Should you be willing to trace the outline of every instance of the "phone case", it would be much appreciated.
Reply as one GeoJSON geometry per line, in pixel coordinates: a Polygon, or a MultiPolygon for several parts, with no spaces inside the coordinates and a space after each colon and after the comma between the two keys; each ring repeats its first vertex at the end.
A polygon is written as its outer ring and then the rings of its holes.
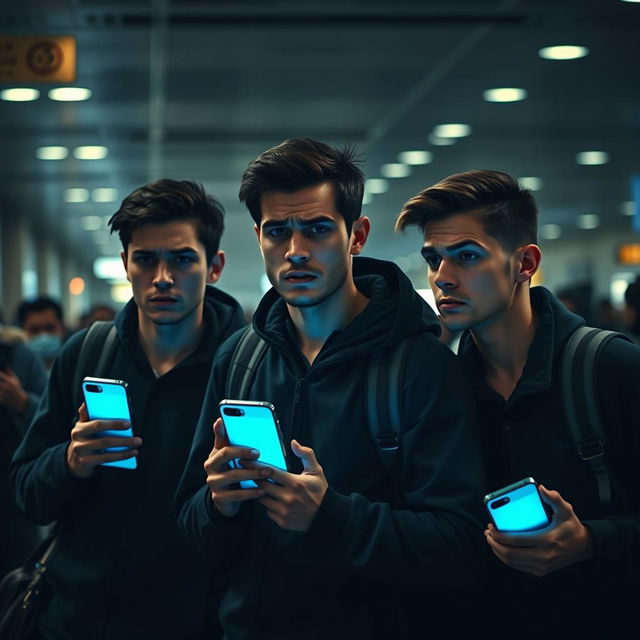
{"type": "Polygon", "coordinates": [[[500,531],[511,532],[532,531],[547,526],[551,520],[539,493],[537,484],[533,478],[529,477],[485,496],[484,501],[495,527],[500,531]]]}
{"type": "MultiPolygon", "coordinates": [[[[261,452],[258,461],[286,471],[287,469],[285,452],[280,429],[273,405],[267,402],[251,401],[241,401],[224,399],[220,403],[220,412],[230,444],[254,448],[261,452]]],[[[257,484],[253,480],[240,482],[241,488],[256,488],[257,484]]],[[[241,468],[240,461],[235,460],[236,467],[241,468]]]]}
{"type": "MultiPolygon", "coordinates": [[[[82,382],[82,389],[89,419],[114,419],[131,421],[130,410],[126,383],[119,380],[85,377],[82,382]],[[92,391],[92,387],[100,388],[100,392],[92,391]]],[[[137,468],[136,456],[124,460],[102,463],[101,466],[107,466],[132,470],[137,468]]],[[[108,430],[98,433],[99,436],[133,437],[132,428],[125,430],[108,430]]],[[[123,451],[127,447],[111,447],[106,451],[123,451]]]]}

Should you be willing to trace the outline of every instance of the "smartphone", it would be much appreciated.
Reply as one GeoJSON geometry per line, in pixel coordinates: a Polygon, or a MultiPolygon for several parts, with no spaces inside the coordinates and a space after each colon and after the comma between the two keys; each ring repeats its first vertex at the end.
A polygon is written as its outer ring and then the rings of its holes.
{"type": "MultiPolygon", "coordinates": [[[[273,405],[267,402],[230,400],[226,398],[219,403],[220,412],[230,444],[254,448],[260,452],[259,462],[287,471],[285,452],[280,429],[273,405]]],[[[257,488],[257,484],[252,480],[239,482],[242,488],[257,488]]],[[[242,468],[241,462],[237,458],[234,462],[235,468],[242,468]]]]}
{"type": "Polygon", "coordinates": [[[548,507],[542,501],[536,481],[532,478],[528,477],[485,496],[484,501],[494,525],[498,530],[508,532],[531,531],[546,527],[551,521],[551,515],[548,507]]]}
{"type": "MultiPolygon", "coordinates": [[[[128,420],[131,424],[131,414],[126,382],[120,380],[85,377],[82,382],[82,390],[89,419],[128,420]]],[[[126,469],[136,469],[137,465],[136,456],[127,459],[101,463],[101,465],[126,469]]],[[[134,437],[130,426],[127,430],[108,430],[97,433],[96,437],[108,436],[125,437],[134,437]]],[[[128,447],[110,447],[104,451],[124,451],[128,447]]]]}

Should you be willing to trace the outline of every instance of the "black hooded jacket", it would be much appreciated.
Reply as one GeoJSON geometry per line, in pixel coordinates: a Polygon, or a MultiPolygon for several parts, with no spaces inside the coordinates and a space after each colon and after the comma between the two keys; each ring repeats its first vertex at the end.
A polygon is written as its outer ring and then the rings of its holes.
{"type": "Polygon", "coordinates": [[[172,500],[190,448],[216,347],[243,324],[241,310],[235,299],[212,287],[207,287],[204,310],[205,330],[197,351],[157,379],[138,341],[137,307],[132,299],[115,319],[119,337],[113,359],[104,376],[127,381],[131,405],[133,433],[143,439],[135,471],[100,466],[88,480],[71,476],[66,463],[66,452],[77,409],[72,384],[84,331],[70,337],[56,361],[38,413],[12,461],[12,476],[17,502],[30,519],[41,524],[58,521],[58,541],[46,576],[53,590],[40,617],[41,633],[47,638],[71,640],[138,640],[142,639],[165,640],[211,638],[206,616],[212,608],[208,571],[179,534],[172,500]]]}
{"type": "MultiPolygon", "coordinates": [[[[254,328],[269,345],[247,399],[272,401],[282,428],[290,472],[301,473],[300,461],[289,452],[291,438],[313,449],[330,486],[308,532],[289,532],[271,521],[258,501],[246,503],[236,517],[228,519],[216,512],[205,484],[202,466],[213,446],[212,423],[224,390],[231,354],[240,335],[233,336],[218,352],[190,457],[177,497],[181,527],[191,543],[212,566],[230,570],[229,586],[222,603],[221,618],[227,638],[369,638],[390,636],[384,625],[393,617],[396,597],[401,591],[418,592],[422,587],[467,583],[482,545],[478,520],[483,485],[476,432],[468,385],[452,353],[437,340],[439,329],[437,319],[395,264],[366,258],[355,258],[354,275],[357,288],[371,299],[367,307],[346,327],[330,336],[311,366],[301,354],[285,303],[273,289],[263,298],[254,317],[254,328]],[[410,336],[414,336],[401,391],[404,434],[401,441],[402,465],[394,479],[386,469],[369,434],[365,415],[366,377],[369,356],[410,336]],[[403,498],[394,501],[396,482],[403,498]]],[[[423,622],[425,602],[420,599],[416,613],[423,622]]]]}
{"type": "Polygon", "coordinates": [[[540,578],[506,567],[491,554],[483,599],[479,600],[481,616],[493,609],[499,623],[490,625],[495,637],[510,637],[516,628],[523,638],[564,637],[568,632],[573,637],[597,638],[612,637],[640,637],[640,401],[640,347],[623,340],[613,340],[602,351],[596,373],[597,399],[608,437],[607,457],[614,496],[614,507],[606,512],[599,502],[595,477],[588,465],[579,458],[571,443],[565,421],[560,383],[560,366],[562,350],[572,332],[584,323],[583,319],[571,313],[544,287],[533,287],[531,291],[531,303],[539,323],[522,376],[510,398],[506,400],[485,383],[480,355],[469,333],[464,334],[458,350],[468,370],[472,372],[478,404],[482,444],[489,489],[494,490],[528,476],[557,492],[572,505],[577,516],[590,530],[595,546],[595,557],[540,578]],[[534,613],[531,607],[533,602],[544,603],[544,608],[534,613]]]}

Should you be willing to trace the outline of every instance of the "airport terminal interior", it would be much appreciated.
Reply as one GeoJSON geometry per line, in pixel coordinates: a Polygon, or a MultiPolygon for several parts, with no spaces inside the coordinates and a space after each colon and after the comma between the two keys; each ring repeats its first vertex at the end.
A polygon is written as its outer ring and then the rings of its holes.
{"type": "Polygon", "coordinates": [[[264,271],[249,215],[238,199],[239,180],[248,163],[263,151],[293,136],[308,136],[333,145],[355,145],[367,178],[363,213],[373,222],[365,254],[394,261],[420,290],[428,287],[418,232],[393,233],[394,220],[404,201],[451,173],[474,169],[496,169],[512,174],[534,193],[540,209],[539,241],[544,257],[537,281],[558,293],[569,289],[586,317],[606,298],[620,308],[626,286],[640,274],[640,87],[640,2],[628,0],[322,0],[3,0],[0,9],[0,188],[1,295],[3,322],[11,324],[19,301],[44,293],[62,301],[68,325],[73,327],[94,303],[120,308],[131,295],[119,260],[120,242],[108,233],[107,222],[128,192],[160,177],[200,181],[226,207],[226,230],[221,244],[228,261],[219,285],[250,311],[265,290],[264,271]]]}

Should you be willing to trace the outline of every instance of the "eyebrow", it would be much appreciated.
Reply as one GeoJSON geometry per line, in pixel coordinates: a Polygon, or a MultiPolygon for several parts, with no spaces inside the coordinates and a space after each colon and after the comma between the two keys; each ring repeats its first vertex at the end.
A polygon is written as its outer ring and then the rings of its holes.
{"type": "MultiPolygon", "coordinates": [[[[453,244],[443,248],[442,251],[450,254],[465,248],[466,247],[476,248],[485,251],[484,247],[480,244],[472,240],[466,240],[453,244]]],[[[434,247],[426,245],[422,247],[420,252],[423,256],[438,253],[434,247]]]]}
{"type": "MultiPolygon", "coordinates": [[[[299,221],[299,226],[307,227],[322,223],[327,223],[336,224],[335,220],[327,216],[318,216],[307,220],[299,221]]],[[[277,220],[267,221],[262,224],[262,229],[268,229],[278,227],[289,226],[291,222],[290,218],[285,220],[277,220]]]]}
{"type": "MultiPolygon", "coordinates": [[[[191,247],[182,247],[184,248],[172,249],[167,252],[174,255],[185,253],[192,253],[196,254],[197,250],[191,247]]],[[[139,255],[154,255],[159,253],[159,250],[153,250],[135,249],[132,254],[139,255]]],[[[160,249],[161,253],[165,251],[160,249]]]]}

